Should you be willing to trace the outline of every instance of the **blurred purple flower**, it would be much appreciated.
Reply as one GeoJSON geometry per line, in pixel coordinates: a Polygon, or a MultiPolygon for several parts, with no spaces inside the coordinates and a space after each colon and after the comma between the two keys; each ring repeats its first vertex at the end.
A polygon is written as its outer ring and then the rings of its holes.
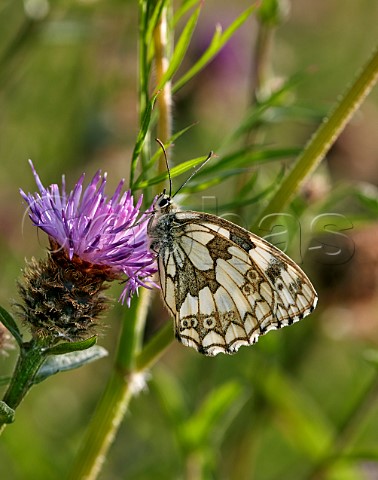
{"type": "Polygon", "coordinates": [[[65,179],[63,175],[61,190],[57,184],[53,184],[48,188],[44,187],[31,161],[29,161],[40,193],[26,194],[20,189],[21,194],[30,207],[29,216],[35,226],[40,228],[49,235],[52,246],[58,244],[68,258],[78,265],[83,261],[100,268],[108,280],[122,278],[123,274],[127,276],[126,284],[120,298],[121,303],[127,302],[130,307],[131,296],[142,286],[149,288],[156,285],[150,278],[156,271],[155,256],[149,249],[147,230],[149,216],[143,213],[139,218],[139,211],[142,201],[142,195],[135,206],[130,190],[120,195],[124,181],[121,181],[110,199],[104,194],[106,183],[106,173],[102,176],[100,170],[96,173],[87,187],[83,189],[84,173],[80,178],[71,192],[66,193],[65,179]]]}

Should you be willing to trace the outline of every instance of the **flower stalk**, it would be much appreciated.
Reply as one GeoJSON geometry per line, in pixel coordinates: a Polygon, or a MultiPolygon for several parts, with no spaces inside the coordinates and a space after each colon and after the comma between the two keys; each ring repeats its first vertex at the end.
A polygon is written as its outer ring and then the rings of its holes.
{"type": "Polygon", "coordinates": [[[173,340],[172,327],[170,321],[141,351],[141,342],[149,301],[150,291],[143,289],[139,297],[133,300],[128,316],[123,325],[117,354],[112,373],[86,433],[83,443],[69,476],[72,480],[80,479],[93,480],[97,478],[108,451],[114,439],[132,397],[137,394],[144,385],[144,378],[147,368],[151,367],[159,358],[173,340]]]}

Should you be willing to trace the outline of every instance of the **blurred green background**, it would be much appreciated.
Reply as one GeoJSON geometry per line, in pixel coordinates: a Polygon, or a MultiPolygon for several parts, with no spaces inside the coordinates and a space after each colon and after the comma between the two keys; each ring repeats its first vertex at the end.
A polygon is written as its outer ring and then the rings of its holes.
{"type": "MultiPolygon", "coordinates": [[[[308,216],[335,212],[345,217],[353,252],[344,263],[326,264],[307,252],[303,265],[320,293],[318,312],[294,327],[267,335],[254,348],[242,348],[236,356],[205,358],[175,342],[152,370],[145,389],[133,400],[100,477],[107,480],[162,478],[193,479],[202,478],[271,480],[278,479],[378,479],[378,384],[375,355],[378,339],[378,227],[377,223],[378,147],[378,93],[375,89],[337,142],[304,194],[311,207],[308,216]]],[[[29,223],[18,189],[36,190],[27,160],[31,157],[45,185],[59,181],[63,172],[70,187],[84,170],[89,178],[99,167],[109,173],[109,192],[129,171],[129,162],[138,129],[137,84],[137,2],[113,0],[91,1],[3,0],[0,5],[0,266],[0,302],[7,309],[17,300],[16,282],[26,258],[42,256],[46,241],[29,223]]],[[[268,145],[302,147],[327,111],[368,58],[377,40],[378,2],[371,0],[287,1],[285,18],[275,31],[270,59],[272,83],[301,72],[304,76],[291,93],[294,107],[287,117],[273,116],[262,140],[268,145]]],[[[124,308],[117,303],[107,318],[99,343],[109,349],[109,357],[80,369],[51,378],[33,389],[17,412],[16,422],[7,428],[0,440],[0,477],[9,480],[65,478],[110,371],[124,308]]],[[[214,62],[174,96],[174,131],[195,122],[199,123],[176,142],[172,159],[176,163],[214,151],[242,120],[251,100],[250,87],[257,22],[252,17],[236,34],[214,62]]],[[[204,51],[217,23],[228,26],[251,2],[239,0],[231,1],[205,2],[182,72],[204,51]]],[[[151,311],[150,330],[169,317],[155,298],[151,311]]],[[[10,374],[17,354],[13,350],[8,357],[0,357],[1,375],[10,374]]],[[[201,193],[196,194],[187,205],[201,205],[201,193]]],[[[116,299],[122,288],[116,285],[110,290],[116,299]]],[[[299,261],[298,252],[292,252],[294,260],[299,261]]]]}

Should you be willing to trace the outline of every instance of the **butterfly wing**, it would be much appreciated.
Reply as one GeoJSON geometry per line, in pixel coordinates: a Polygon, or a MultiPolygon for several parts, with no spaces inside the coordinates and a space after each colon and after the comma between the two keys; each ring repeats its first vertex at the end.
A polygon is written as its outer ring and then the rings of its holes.
{"type": "Polygon", "coordinates": [[[169,309],[175,318],[175,334],[179,341],[207,355],[215,355],[219,353],[235,353],[241,346],[256,343],[259,336],[269,331],[298,321],[313,311],[317,302],[317,295],[311,283],[303,271],[285,254],[261,238],[230,222],[210,214],[195,212],[174,212],[162,216],[159,220],[159,271],[163,297],[169,309]]]}

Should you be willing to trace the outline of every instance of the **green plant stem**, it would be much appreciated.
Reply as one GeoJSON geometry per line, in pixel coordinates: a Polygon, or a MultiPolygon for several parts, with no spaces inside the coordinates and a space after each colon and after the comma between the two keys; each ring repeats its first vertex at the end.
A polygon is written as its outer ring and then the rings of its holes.
{"type": "Polygon", "coordinates": [[[132,382],[129,376],[124,376],[120,370],[114,370],[108,382],[104,393],[99,403],[86,434],[81,451],[80,451],[69,477],[71,480],[86,479],[95,479],[100,471],[106,456],[108,450],[113,441],[130,401],[132,394],[132,382]]]}
{"type": "MultiPolygon", "coordinates": [[[[360,73],[330,114],[323,122],[310,140],[304,150],[297,159],[293,167],[285,179],[281,184],[272,199],[260,215],[254,227],[257,230],[261,219],[269,223],[269,215],[274,214],[281,212],[313,171],[317,167],[350,119],[374,86],[378,79],[378,49],[377,47],[372,56],[360,73]]],[[[271,219],[273,223],[273,215],[271,219]]]]}
{"type": "Polygon", "coordinates": [[[143,375],[147,368],[151,367],[160,357],[163,352],[172,341],[172,326],[169,321],[170,335],[168,335],[168,329],[165,325],[145,348],[141,351],[141,339],[146,316],[150,291],[146,289],[142,289],[140,297],[134,301],[124,325],[119,344],[119,348],[113,370],[102,397],[97,407],[86,434],[80,451],[69,477],[73,480],[83,479],[92,480],[96,479],[104,461],[133,395],[137,393],[143,383],[143,375]]]}
{"type": "MultiPolygon", "coordinates": [[[[45,359],[41,346],[34,341],[22,345],[19,357],[9,386],[4,396],[3,400],[11,409],[15,410],[22,401],[32,386],[36,374],[45,359]]],[[[0,424],[0,434],[4,429],[6,424],[0,424]]]]}
{"type": "MultiPolygon", "coordinates": [[[[165,6],[162,10],[160,18],[154,30],[155,67],[156,73],[156,84],[159,85],[166,74],[169,64],[169,56],[170,46],[169,29],[167,23],[167,19],[169,6],[165,6]]],[[[164,144],[172,136],[172,114],[171,110],[172,100],[172,91],[171,80],[165,82],[157,98],[157,102],[159,109],[159,118],[157,126],[157,136],[164,144]]],[[[158,173],[166,172],[166,167],[164,155],[160,155],[158,167],[158,173]]]]}
{"type": "Polygon", "coordinates": [[[250,83],[250,105],[255,106],[258,100],[261,95],[261,91],[264,90],[266,83],[270,76],[269,74],[271,70],[272,47],[273,43],[274,29],[271,25],[267,25],[260,21],[258,28],[258,32],[253,58],[251,64],[252,65],[250,83]]]}

